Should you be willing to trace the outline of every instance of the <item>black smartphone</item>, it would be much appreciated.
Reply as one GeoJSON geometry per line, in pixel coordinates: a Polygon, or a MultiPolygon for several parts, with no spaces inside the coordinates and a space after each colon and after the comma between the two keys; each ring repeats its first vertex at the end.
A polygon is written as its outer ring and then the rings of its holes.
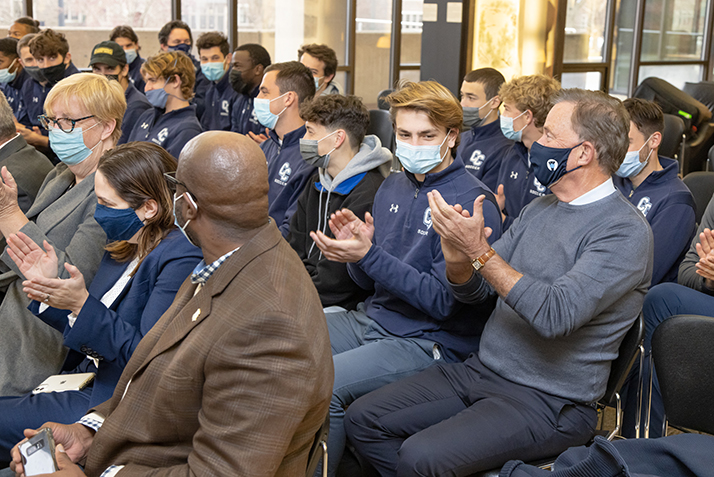
{"type": "Polygon", "coordinates": [[[24,474],[28,477],[43,474],[57,472],[58,468],[55,457],[55,443],[50,428],[43,428],[34,436],[19,445],[19,450],[21,454],[24,468],[24,474]]]}

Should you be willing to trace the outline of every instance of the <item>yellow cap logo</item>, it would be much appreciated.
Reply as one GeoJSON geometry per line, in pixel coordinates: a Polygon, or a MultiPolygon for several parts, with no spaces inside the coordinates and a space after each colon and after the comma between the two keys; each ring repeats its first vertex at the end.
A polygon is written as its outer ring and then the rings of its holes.
{"type": "Polygon", "coordinates": [[[100,48],[96,48],[93,53],[95,55],[104,53],[103,54],[113,55],[113,51],[111,48],[103,47],[98,47],[100,48]]]}

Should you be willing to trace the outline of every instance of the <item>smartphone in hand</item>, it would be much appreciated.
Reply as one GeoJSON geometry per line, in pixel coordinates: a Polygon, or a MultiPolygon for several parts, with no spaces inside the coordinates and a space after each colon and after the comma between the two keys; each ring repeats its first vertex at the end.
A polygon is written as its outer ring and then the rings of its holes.
{"type": "Polygon", "coordinates": [[[28,477],[43,474],[57,472],[58,468],[55,458],[55,443],[50,428],[43,428],[34,436],[19,445],[19,450],[21,454],[24,470],[24,474],[28,477]]]}

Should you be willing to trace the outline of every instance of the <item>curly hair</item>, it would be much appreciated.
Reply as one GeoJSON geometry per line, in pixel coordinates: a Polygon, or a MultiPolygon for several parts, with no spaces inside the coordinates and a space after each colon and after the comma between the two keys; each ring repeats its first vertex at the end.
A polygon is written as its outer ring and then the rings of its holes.
{"type": "Polygon", "coordinates": [[[60,33],[48,28],[35,35],[29,43],[30,53],[36,58],[38,58],[55,55],[61,55],[64,59],[69,51],[69,44],[64,34],[60,33]]]}
{"type": "Polygon", "coordinates": [[[512,103],[521,112],[528,110],[533,114],[535,127],[542,128],[549,111],[552,107],[554,98],[556,94],[561,88],[560,83],[556,80],[550,77],[543,75],[532,75],[517,77],[502,85],[499,91],[499,95],[503,103],[512,103]]]}
{"type": "Polygon", "coordinates": [[[300,109],[300,116],[306,121],[316,123],[332,131],[339,129],[345,129],[352,148],[358,148],[365,136],[369,123],[369,112],[360,99],[353,95],[345,96],[334,94],[320,96],[309,102],[304,103],[300,109]]]}
{"type": "Polygon", "coordinates": [[[157,78],[162,78],[167,79],[172,77],[177,74],[181,80],[181,93],[186,100],[190,100],[194,94],[193,90],[195,81],[195,69],[191,60],[185,53],[178,51],[172,52],[165,52],[148,58],[145,63],[141,66],[141,72],[143,76],[149,74],[157,78]]]}

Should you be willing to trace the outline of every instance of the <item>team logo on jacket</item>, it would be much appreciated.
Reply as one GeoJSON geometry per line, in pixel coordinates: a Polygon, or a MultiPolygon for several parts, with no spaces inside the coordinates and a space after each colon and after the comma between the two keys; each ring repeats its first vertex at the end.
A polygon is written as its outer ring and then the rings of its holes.
{"type": "Polygon", "coordinates": [[[165,141],[168,135],[168,130],[167,128],[163,128],[159,133],[157,136],[157,139],[162,143],[165,141]]]}
{"type": "Polygon", "coordinates": [[[145,122],[141,124],[140,128],[145,129],[147,129],[149,126],[149,124],[145,122]]]}
{"type": "Polygon", "coordinates": [[[290,175],[292,171],[289,162],[285,162],[281,167],[279,171],[279,177],[280,181],[275,181],[282,185],[286,185],[286,183],[289,179],[290,175]]]}
{"type": "Polygon", "coordinates": [[[39,98],[37,97],[33,97],[32,100],[34,103],[38,103],[39,102],[39,98]]]}
{"type": "Polygon", "coordinates": [[[479,170],[481,167],[485,159],[485,155],[479,150],[475,150],[472,154],[469,160],[470,164],[465,167],[468,168],[479,170]]]}
{"type": "Polygon", "coordinates": [[[396,214],[398,212],[399,206],[398,204],[391,204],[389,211],[396,214]]]}
{"type": "Polygon", "coordinates": [[[547,162],[547,166],[548,170],[553,171],[555,171],[558,166],[558,162],[554,159],[549,159],[547,162]]]}
{"type": "Polygon", "coordinates": [[[637,207],[643,214],[646,217],[652,206],[652,203],[649,197],[643,197],[638,203],[637,207]]]}
{"type": "Polygon", "coordinates": [[[433,222],[432,221],[431,208],[427,207],[424,212],[423,217],[423,223],[426,227],[426,230],[425,230],[420,229],[416,232],[422,235],[428,235],[429,230],[431,227],[433,222]]]}
{"type": "Polygon", "coordinates": [[[221,106],[221,111],[222,109],[221,116],[228,116],[229,112],[229,103],[227,100],[223,100],[221,106]]]}
{"type": "Polygon", "coordinates": [[[535,176],[533,179],[533,183],[536,189],[539,193],[543,193],[546,191],[546,187],[541,184],[535,176]]]}
{"type": "Polygon", "coordinates": [[[518,177],[518,172],[514,171],[511,171],[510,174],[510,178],[516,180],[518,177]]]}

